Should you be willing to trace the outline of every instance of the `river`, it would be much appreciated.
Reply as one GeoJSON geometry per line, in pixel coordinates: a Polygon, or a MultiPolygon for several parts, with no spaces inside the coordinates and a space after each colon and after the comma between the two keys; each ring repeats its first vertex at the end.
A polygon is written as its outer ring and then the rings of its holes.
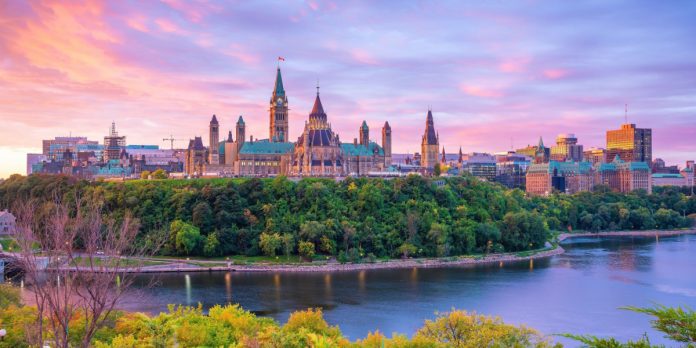
{"type": "MultiPolygon", "coordinates": [[[[673,344],[651,329],[648,316],[618,309],[622,306],[650,306],[653,302],[671,306],[684,305],[696,309],[696,235],[684,235],[659,239],[639,237],[572,238],[563,243],[566,253],[546,259],[516,263],[445,268],[376,270],[324,273],[172,273],[158,275],[158,286],[146,290],[145,296],[127,300],[123,305],[125,309],[152,312],[164,311],[169,303],[195,305],[200,302],[206,308],[216,304],[239,303],[244,309],[285,322],[292,311],[315,307],[323,307],[326,320],[331,324],[340,326],[343,333],[351,339],[364,338],[369,331],[377,329],[390,335],[393,331],[410,335],[427,319],[434,318],[436,312],[457,308],[498,316],[508,323],[522,323],[548,334],[563,333],[590,334],[616,337],[623,340],[636,339],[647,332],[653,343],[673,344]]],[[[554,338],[559,341],[577,345],[565,339],[554,338]]],[[[143,281],[152,275],[141,275],[143,281]]]]}

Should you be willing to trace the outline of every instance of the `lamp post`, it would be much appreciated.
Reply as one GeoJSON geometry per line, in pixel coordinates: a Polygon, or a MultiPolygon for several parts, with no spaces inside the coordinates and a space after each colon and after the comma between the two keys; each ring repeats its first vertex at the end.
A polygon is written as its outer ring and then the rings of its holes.
{"type": "Polygon", "coordinates": [[[3,341],[5,336],[6,336],[7,332],[6,329],[2,328],[4,329],[0,329],[0,341],[3,341]]]}

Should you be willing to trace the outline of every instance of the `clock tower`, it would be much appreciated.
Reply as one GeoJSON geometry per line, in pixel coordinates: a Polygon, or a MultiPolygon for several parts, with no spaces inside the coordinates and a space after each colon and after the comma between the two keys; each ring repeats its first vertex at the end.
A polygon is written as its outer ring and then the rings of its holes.
{"type": "Polygon", "coordinates": [[[270,100],[270,113],[269,142],[288,142],[289,136],[288,132],[289,128],[288,100],[284,90],[280,68],[278,67],[273,93],[270,100]]]}

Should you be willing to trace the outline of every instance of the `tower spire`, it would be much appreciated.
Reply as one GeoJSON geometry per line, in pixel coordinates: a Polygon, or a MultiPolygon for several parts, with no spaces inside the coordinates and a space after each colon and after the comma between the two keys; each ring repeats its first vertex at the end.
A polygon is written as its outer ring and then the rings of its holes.
{"type": "Polygon", "coordinates": [[[627,102],[625,105],[625,123],[628,124],[627,117],[627,102]]]}

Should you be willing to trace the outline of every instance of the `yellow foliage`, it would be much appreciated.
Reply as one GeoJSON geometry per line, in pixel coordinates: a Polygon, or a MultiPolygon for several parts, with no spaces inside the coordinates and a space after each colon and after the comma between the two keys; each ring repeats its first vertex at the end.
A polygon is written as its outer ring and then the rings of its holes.
{"type": "Polygon", "coordinates": [[[452,347],[463,348],[489,347],[494,346],[529,347],[546,347],[550,344],[536,331],[532,329],[505,324],[497,317],[486,316],[459,310],[452,310],[441,315],[433,321],[427,320],[422,328],[418,330],[414,338],[422,338],[445,344],[452,347]]]}

